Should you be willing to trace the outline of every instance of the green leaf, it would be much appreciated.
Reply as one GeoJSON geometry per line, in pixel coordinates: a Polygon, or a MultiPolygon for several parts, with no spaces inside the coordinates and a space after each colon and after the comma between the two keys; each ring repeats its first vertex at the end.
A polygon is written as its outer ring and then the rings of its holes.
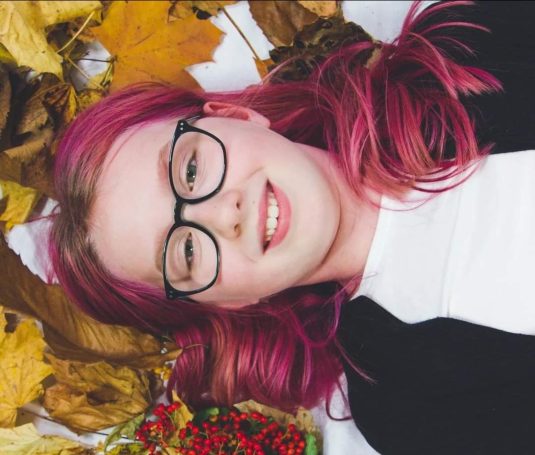
{"type": "Polygon", "coordinates": [[[215,407],[210,407],[212,408],[207,408],[202,410],[195,414],[193,421],[196,425],[200,424],[211,417],[212,416],[218,415],[222,412],[219,408],[215,407]]]}
{"type": "Polygon", "coordinates": [[[130,439],[134,439],[135,435],[135,432],[145,417],[145,414],[139,414],[139,415],[128,421],[120,425],[117,425],[113,430],[107,437],[104,443],[104,449],[106,452],[107,446],[123,437],[130,439]]]}
{"type": "Polygon", "coordinates": [[[149,453],[143,446],[143,444],[139,443],[129,443],[127,444],[121,444],[117,445],[110,449],[103,452],[107,455],[145,455],[149,453]]]}
{"type": "Polygon", "coordinates": [[[306,445],[304,454],[307,455],[318,455],[318,449],[316,443],[316,439],[314,435],[308,432],[305,436],[306,445]]]}

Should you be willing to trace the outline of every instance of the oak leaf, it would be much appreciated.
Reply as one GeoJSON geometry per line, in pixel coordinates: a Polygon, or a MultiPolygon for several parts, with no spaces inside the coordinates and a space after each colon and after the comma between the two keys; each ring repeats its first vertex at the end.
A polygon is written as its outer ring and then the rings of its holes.
{"type": "Polygon", "coordinates": [[[83,448],[79,443],[56,436],[41,436],[37,431],[34,425],[30,423],[10,429],[0,429],[0,445],[3,455],[81,455],[87,453],[91,453],[83,448]]]}
{"type": "Polygon", "coordinates": [[[96,321],[80,311],[67,297],[58,285],[47,285],[23,265],[18,255],[11,250],[0,236],[0,262],[2,269],[0,276],[0,303],[9,308],[34,317],[42,321],[45,340],[55,353],[61,357],[92,362],[106,359],[118,364],[150,369],[161,366],[164,362],[175,359],[180,352],[175,345],[170,343],[166,346],[152,336],[135,329],[114,325],[107,325],[96,321]],[[160,352],[164,346],[167,351],[164,355],[160,352]]]}
{"type": "Polygon", "coordinates": [[[47,42],[45,28],[56,23],[65,22],[80,16],[84,16],[101,7],[100,1],[44,1],[40,2],[30,1],[1,1],[0,6],[0,41],[20,66],[27,66],[40,73],[48,72],[62,78],[61,58],[47,42]]]}
{"type": "Polygon", "coordinates": [[[93,29],[97,38],[115,58],[113,79],[110,89],[114,90],[125,85],[140,81],[151,80],[171,83],[188,88],[198,88],[196,81],[183,69],[193,64],[211,60],[213,50],[219,43],[222,32],[209,21],[201,21],[192,16],[182,20],[168,21],[169,2],[159,1],[129,2],[117,1],[112,3],[102,25],[93,29]]]}
{"type": "Polygon", "coordinates": [[[145,411],[151,402],[150,386],[148,374],[125,367],[117,367],[105,362],[89,363],[61,360],[48,353],[47,358],[51,363],[54,369],[54,375],[58,383],[45,390],[44,406],[53,418],[76,430],[89,431],[110,427],[129,420],[145,411]]]}
{"type": "Polygon", "coordinates": [[[45,344],[35,321],[27,319],[21,322],[12,333],[5,333],[6,322],[3,310],[0,306],[0,427],[10,427],[14,425],[17,417],[17,409],[40,396],[43,390],[41,382],[53,372],[51,366],[43,362],[43,352],[45,344]]]}

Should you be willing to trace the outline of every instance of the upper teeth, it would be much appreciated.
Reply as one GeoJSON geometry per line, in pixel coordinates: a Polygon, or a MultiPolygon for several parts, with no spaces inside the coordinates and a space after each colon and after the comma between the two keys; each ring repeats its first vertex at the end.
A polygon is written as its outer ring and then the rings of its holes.
{"type": "Polygon", "coordinates": [[[276,230],[278,223],[279,209],[277,201],[273,192],[268,189],[268,203],[266,224],[265,235],[265,243],[269,242],[272,238],[274,233],[276,230]]]}

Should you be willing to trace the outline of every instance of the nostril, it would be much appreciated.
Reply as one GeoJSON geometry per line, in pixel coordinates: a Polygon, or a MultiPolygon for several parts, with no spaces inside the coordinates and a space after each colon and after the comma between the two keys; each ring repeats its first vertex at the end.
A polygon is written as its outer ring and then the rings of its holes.
{"type": "Polygon", "coordinates": [[[240,235],[241,231],[240,225],[238,224],[237,223],[234,227],[234,232],[236,235],[240,235]]]}

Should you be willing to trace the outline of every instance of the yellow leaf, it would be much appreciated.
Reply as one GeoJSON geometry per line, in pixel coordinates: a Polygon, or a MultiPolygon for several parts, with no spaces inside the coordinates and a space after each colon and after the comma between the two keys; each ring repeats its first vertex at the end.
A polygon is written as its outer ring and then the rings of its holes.
{"type": "Polygon", "coordinates": [[[25,320],[19,324],[13,333],[5,333],[5,318],[2,310],[0,314],[0,427],[9,427],[15,424],[18,408],[35,399],[43,392],[41,381],[52,373],[52,367],[43,362],[43,350],[45,345],[40,332],[33,320],[25,320]]]}
{"type": "Polygon", "coordinates": [[[127,421],[145,411],[151,402],[148,375],[125,367],[116,367],[104,362],[88,364],[80,362],[61,360],[47,353],[47,358],[51,363],[54,369],[54,376],[59,383],[46,389],[45,394],[44,406],[53,418],[76,430],[90,431],[109,427],[127,421]]]}
{"type": "Polygon", "coordinates": [[[315,14],[322,17],[328,17],[336,14],[338,9],[337,1],[333,0],[327,1],[318,1],[298,0],[299,4],[315,14]]]}
{"type": "Polygon", "coordinates": [[[7,205],[4,211],[0,215],[0,221],[6,222],[6,230],[9,231],[14,225],[24,223],[32,211],[39,199],[40,195],[37,191],[31,188],[24,187],[14,182],[0,180],[0,187],[2,195],[2,199],[7,197],[7,205]]]}
{"type": "Polygon", "coordinates": [[[50,72],[62,78],[61,58],[46,41],[45,27],[61,22],[65,22],[80,16],[88,15],[92,11],[101,7],[100,1],[0,1],[0,41],[20,66],[27,66],[39,72],[50,72]]]}
{"type": "Polygon", "coordinates": [[[183,69],[189,65],[211,60],[213,50],[219,43],[222,32],[209,21],[201,21],[192,16],[182,20],[168,21],[169,2],[159,1],[129,2],[117,1],[112,3],[101,26],[93,29],[97,38],[115,58],[113,80],[111,86],[111,91],[134,82],[149,80],[162,81],[189,88],[197,87],[195,80],[183,69]]]}
{"type": "Polygon", "coordinates": [[[178,402],[180,405],[178,409],[174,412],[174,416],[173,420],[177,425],[179,429],[185,428],[187,422],[193,420],[193,414],[189,410],[186,404],[179,397],[173,389],[172,396],[173,402],[178,402]]]}
{"type": "Polygon", "coordinates": [[[12,429],[0,429],[0,446],[2,450],[2,455],[75,455],[84,453],[85,449],[76,442],[55,436],[41,436],[37,431],[33,424],[29,423],[12,429]]]}

